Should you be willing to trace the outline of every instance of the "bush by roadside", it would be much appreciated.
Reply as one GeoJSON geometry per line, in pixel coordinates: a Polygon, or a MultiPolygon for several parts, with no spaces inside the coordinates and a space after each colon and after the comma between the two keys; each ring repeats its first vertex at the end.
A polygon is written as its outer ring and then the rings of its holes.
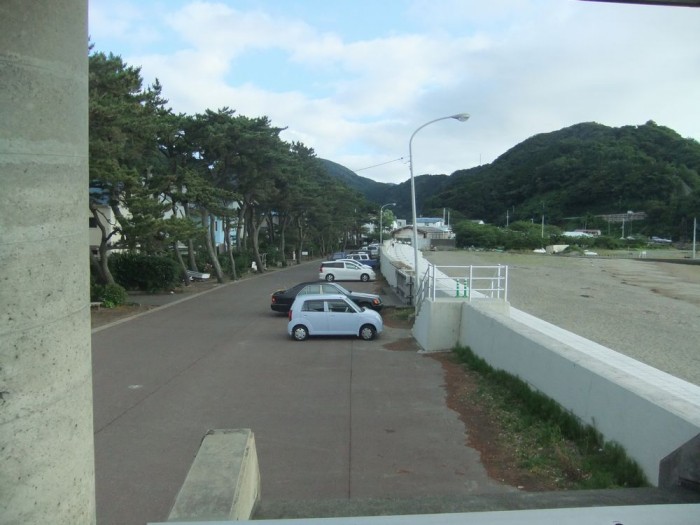
{"type": "Polygon", "coordinates": [[[151,256],[134,253],[117,253],[110,256],[109,261],[109,266],[115,281],[128,290],[138,290],[148,292],[154,292],[173,289],[179,283],[179,270],[176,262],[172,258],[161,256],[151,256]]]}

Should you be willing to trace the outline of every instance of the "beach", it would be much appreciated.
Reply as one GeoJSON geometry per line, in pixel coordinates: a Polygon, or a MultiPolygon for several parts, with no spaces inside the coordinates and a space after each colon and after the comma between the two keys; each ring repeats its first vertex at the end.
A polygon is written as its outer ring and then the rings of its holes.
{"type": "Polygon", "coordinates": [[[427,260],[438,266],[506,264],[509,268],[508,299],[511,306],[696,385],[700,385],[700,266],[647,259],[606,256],[564,256],[540,254],[474,251],[446,251],[442,252],[423,252],[427,260]]]}

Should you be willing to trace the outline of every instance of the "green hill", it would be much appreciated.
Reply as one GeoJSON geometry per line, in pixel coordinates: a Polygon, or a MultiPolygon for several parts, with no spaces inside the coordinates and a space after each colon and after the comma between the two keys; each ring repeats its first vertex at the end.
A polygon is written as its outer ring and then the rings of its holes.
{"type": "MultiPolygon", "coordinates": [[[[417,207],[419,216],[441,216],[444,208],[450,209],[453,218],[480,219],[493,224],[506,224],[506,212],[510,221],[522,220],[539,222],[543,211],[547,223],[567,228],[606,226],[596,215],[632,212],[646,212],[647,219],[634,228],[636,232],[682,240],[692,236],[693,218],[700,215],[700,144],[695,140],[682,137],[672,130],[650,121],[641,126],[610,127],[595,123],[583,123],[552,132],[535,135],[512,148],[490,164],[456,172],[449,176],[416,176],[417,207]]],[[[344,176],[347,183],[375,203],[397,202],[396,216],[410,218],[410,181],[395,185],[378,183],[358,176],[348,169],[344,176]]]]}
{"type": "Polygon", "coordinates": [[[593,226],[596,221],[594,215],[631,212],[646,212],[648,218],[640,226],[647,235],[672,236],[675,240],[688,234],[688,220],[692,231],[692,217],[700,212],[700,144],[692,139],[684,139],[671,129],[657,125],[650,121],[644,125],[613,128],[594,123],[583,123],[554,132],[534,136],[511,149],[489,165],[474,169],[454,172],[446,189],[432,195],[426,204],[435,208],[448,207],[457,211],[466,218],[479,219],[498,224],[505,223],[507,209],[511,220],[538,220],[544,211],[547,223],[568,227],[593,226]]]}

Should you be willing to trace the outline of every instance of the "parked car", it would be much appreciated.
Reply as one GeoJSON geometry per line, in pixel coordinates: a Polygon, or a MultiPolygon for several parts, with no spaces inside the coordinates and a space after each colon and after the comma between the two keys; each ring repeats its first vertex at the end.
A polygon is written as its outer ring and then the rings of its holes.
{"type": "Polygon", "coordinates": [[[347,259],[353,260],[361,263],[375,269],[377,268],[379,263],[378,259],[372,259],[368,253],[359,252],[355,252],[347,255],[347,259]]]}
{"type": "Polygon", "coordinates": [[[372,269],[372,268],[369,264],[365,264],[364,262],[354,260],[354,259],[345,258],[343,259],[339,259],[336,261],[349,262],[353,262],[357,263],[361,266],[368,269],[372,269]]]}
{"type": "Polygon", "coordinates": [[[359,280],[365,282],[376,279],[376,273],[370,268],[366,267],[355,261],[346,260],[344,261],[328,261],[322,262],[319,271],[319,280],[333,281],[336,280],[359,280]]]}
{"type": "Polygon", "coordinates": [[[288,312],[295,299],[299,296],[303,295],[320,294],[342,294],[349,298],[356,304],[361,307],[366,307],[378,311],[382,310],[383,304],[382,300],[379,295],[367,293],[353,292],[346,289],[337,283],[318,281],[313,282],[303,282],[287,289],[274,292],[271,296],[271,310],[279,312],[288,312]]]}
{"type": "Polygon", "coordinates": [[[346,258],[346,253],[341,251],[340,252],[336,252],[331,255],[330,260],[337,260],[346,258]]]}
{"type": "Polygon", "coordinates": [[[353,335],[365,340],[370,340],[383,331],[383,323],[381,315],[376,311],[365,308],[361,308],[343,294],[325,294],[321,295],[298,295],[288,313],[289,320],[287,330],[288,334],[295,340],[302,341],[310,336],[327,335],[353,335]]]}

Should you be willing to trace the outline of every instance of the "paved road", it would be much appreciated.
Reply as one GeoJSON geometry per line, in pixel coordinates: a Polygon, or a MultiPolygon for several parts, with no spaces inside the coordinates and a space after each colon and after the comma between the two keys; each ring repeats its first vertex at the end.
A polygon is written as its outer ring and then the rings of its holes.
{"type": "MultiPolygon", "coordinates": [[[[351,338],[311,340],[300,344],[286,338],[286,317],[269,311],[269,292],[298,282],[316,279],[318,263],[312,262],[217,288],[210,292],[93,333],[94,404],[98,524],[138,524],[165,520],[206,430],[213,428],[251,428],[255,433],[261,471],[263,501],[272,502],[287,500],[330,500],[504,493],[513,491],[488,479],[475,451],[465,446],[465,427],[445,405],[444,381],[439,362],[414,352],[386,349],[388,342],[409,336],[408,332],[390,328],[378,341],[366,342],[351,338]]],[[[374,284],[351,283],[351,289],[372,291],[374,284]]]]}

